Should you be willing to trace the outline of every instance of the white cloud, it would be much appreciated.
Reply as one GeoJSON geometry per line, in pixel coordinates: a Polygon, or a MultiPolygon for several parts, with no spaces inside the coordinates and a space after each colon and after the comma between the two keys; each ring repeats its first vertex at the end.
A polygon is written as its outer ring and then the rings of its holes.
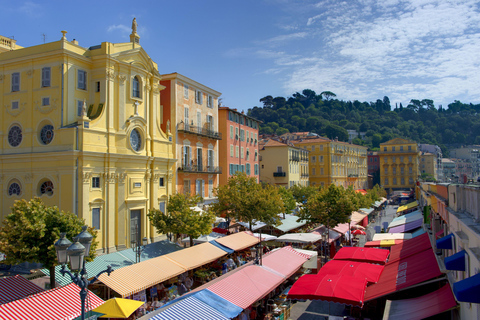
{"type": "Polygon", "coordinates": [[[108,27],[107,32],[114,32],[119,31],[124,34],[130,34],[132,30],[131,28],[122,24],[118,24],[120,25],[112,25],[108,27]]]}
{"type": "Polygon", "coordinates": [[[28,16],[40,16],[42,13],[43,12],[42,7],[41,5],[31,1],[27,1],[22,4],[22,5],[18,7],[18,11],[28,16]]]}

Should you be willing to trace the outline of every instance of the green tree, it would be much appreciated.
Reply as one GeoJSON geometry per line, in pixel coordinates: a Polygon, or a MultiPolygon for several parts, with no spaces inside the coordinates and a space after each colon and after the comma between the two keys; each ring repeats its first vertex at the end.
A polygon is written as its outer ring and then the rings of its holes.
{"type": "Polygon", "coordinates": [[[323,91],[320,95],[323,100],[323,98],[328,101],[334,98],[335,96],[336,98],[336,94],[332,93],[334,92],[328,91],[323,91]]]}
{"type": "Polygon", "coordinates": [[[285,209],[283,212],[284,220],[285,218],[285,213],[291,213],[296,207],[296,202],[294,197],[293,196],[291,191],[282,186],[279,186],[277,190],[281,197],[285,209]]]}
{"type": "MultiPolygon", "coordinates": [[[[84,221],[73,213],[61,211],[55,206],[51,207],[45,206],[42,200],[37,197],[29,201],[23,200],[16,201],[11,209],[11,213],[6,217],[0,230],[0,251],[6,255],[6,259],[3,263],[12,264],[17,264],[23,262],[33,262],[42,263],[44,267],[49,269],[50,275],[50,284],[51,288],[55,288],[55,266],[58,264],[54,244],[60,237],[60,232],[65,232],[68,239],[72,241],[74,237],[81,232],[84,225],[84,221]]],[[[91,226],[87,231],[94,236],[87,261],[91,261],[95,258],[97,244],[96,237],[97,233],[91,226]]]]}
{"type": "Polygon", "coordinates": [[[149,220],[157,230],[158,233],[164,233],[185,234],[189,236],[190,240],[190,245],[193,246],[193,240],[202,235],[210,234],[212,230],[212,226],[215,221],[215,215],[209,211],[200,212],[193,209],[202,199],[200,196],[189,196],[179,193],[170,196],[168,202],[165,213],[157,209],[150,209],[148,213],[149,220]]]}
{"type": "Polygon", "coordinates": [[[251,230],[253,221],[260,221],[270,225],[277,226],[280,222],[279,213],[282,213],[285,209],[282,198],[276,187],[269,185],[262,185],[258,183],[254,177],[248,177],[245,173],[237,172],[235,175],[229,178],[227,184],[220,186],[214,190],[214,194],[218,197],[218,202],[214,203],[210,209],[218,215],[225,215],[227,220],[234,219],[237,221],[248,222],[251,230]]]}
{"type": "Polygon", "coordinates": [[[420,177],[423,181],[430,182],[436,182],[436,181],[435,177],[431,174],[427,173],[422,173],[420,177]]]}
{"type": "Polygon", "coordinates": [[[317,192],[318,192],[318,188],[317,188],[313,186],[305,186],[295,185],[289,188],[289,189],[296,201],[297,202],[301,203],[305,203],[309,198],[317,192]]]}
{"type": "Polygon", "coordinates": [[[310,197],[298,216],[298,220],[305,220],[312,223],[319,223],[325,225],[328,231],[332,228],[339,224],[350,222],[350,217],[353,211],[360,209],[360,204],[357,197],[348,192],[343,187],[332,184],[325,188],[323,188],[317,193],[310,197]]]}

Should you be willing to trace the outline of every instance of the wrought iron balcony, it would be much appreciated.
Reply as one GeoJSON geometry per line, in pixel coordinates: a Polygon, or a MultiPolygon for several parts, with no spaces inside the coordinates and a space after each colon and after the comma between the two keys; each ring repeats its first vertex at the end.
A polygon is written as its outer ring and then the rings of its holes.
{"type": "Polygon", "coordinates": [[[222,140],[222,134],[219,132],[217,132],[208,128],[201,127],[188,124],[184,123],[185,122],[182,122],[178,123],[177,128],[178,132],[182,132],[189,133],[214,139],[218,140],[222,140]]]}
{"type": "Polygon", "coordinates": [[[274,172],[273,175],[275,177],[284,177],[286,176],[286,172],[274,172]]]}
{"type": "Polygon", "coordinates": [[[219,166],[210,166],[206,164],[200,163],[200,164],[195,161],[190,164],[191,165],[185,165],[183,162],[181,165],[178,169],[179,171],[191,173],[204,173],[217,174],[221,174],[223,169],[219,166]]]}

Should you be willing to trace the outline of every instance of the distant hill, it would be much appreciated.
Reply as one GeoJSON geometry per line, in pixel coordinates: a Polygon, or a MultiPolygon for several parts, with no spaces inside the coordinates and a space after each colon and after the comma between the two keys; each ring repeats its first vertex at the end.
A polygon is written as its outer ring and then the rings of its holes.
{"type": "Polygon", "coordinates": [[[347,128],[366,133],[365,141],[357,138],[352,142],[374,148],[378,148],[380,143],[387,141],[395,137],[402,137],[423,143],[439,145],[448,157],[448,148],[469,144],[480,144],[480,104],[467,104],[457,101],[449,104],[447,108],[440,106],[436,108],[433,100],[426,99],[420,100],[412,99],[407,106],[399,105],[391,106],[388,96],[373,102],[348,101],[338,100],[333,92],[327,91],[317,94],[312,90],[306,89],[299,93],[295,93],[289,98],[266,96],[260,99],[264,107],[254,107],[248,110],[248,115],[264,122],[260,128],[260,133],[275,133],[279,135],[287,132],[310,131],[332,139],[337,137],[342,141],[348,141],[347,128]]]}

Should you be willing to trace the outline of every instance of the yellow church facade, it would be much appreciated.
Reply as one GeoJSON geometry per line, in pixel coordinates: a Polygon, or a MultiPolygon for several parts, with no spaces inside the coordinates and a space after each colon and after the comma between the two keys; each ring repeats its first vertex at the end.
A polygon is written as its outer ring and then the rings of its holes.
{"type": "Polygon", "coordinates": [[[129,247],[132,241],[146,237],[153,242],[157,236],[146,215],[151,208],[165,209],[166,199],[175,189],[174,173],[176,160],[173,151],[172,137],[160,102],[161,76],[157,66],[139,44],[139,37],[134,29],[128,43],[104,43],[87,48],[74,41],[68,41],[64,30],[59,41],[24,48],[17,46],[6,38],[0,36],[0,104],[1,108],[0,139],[0,220],[3,220],[16,200],[40,197],[48,205],[56,205],[62,210],[75,213],[98,231],[99,248],[101,252],[111,252],[129,247]]]}

